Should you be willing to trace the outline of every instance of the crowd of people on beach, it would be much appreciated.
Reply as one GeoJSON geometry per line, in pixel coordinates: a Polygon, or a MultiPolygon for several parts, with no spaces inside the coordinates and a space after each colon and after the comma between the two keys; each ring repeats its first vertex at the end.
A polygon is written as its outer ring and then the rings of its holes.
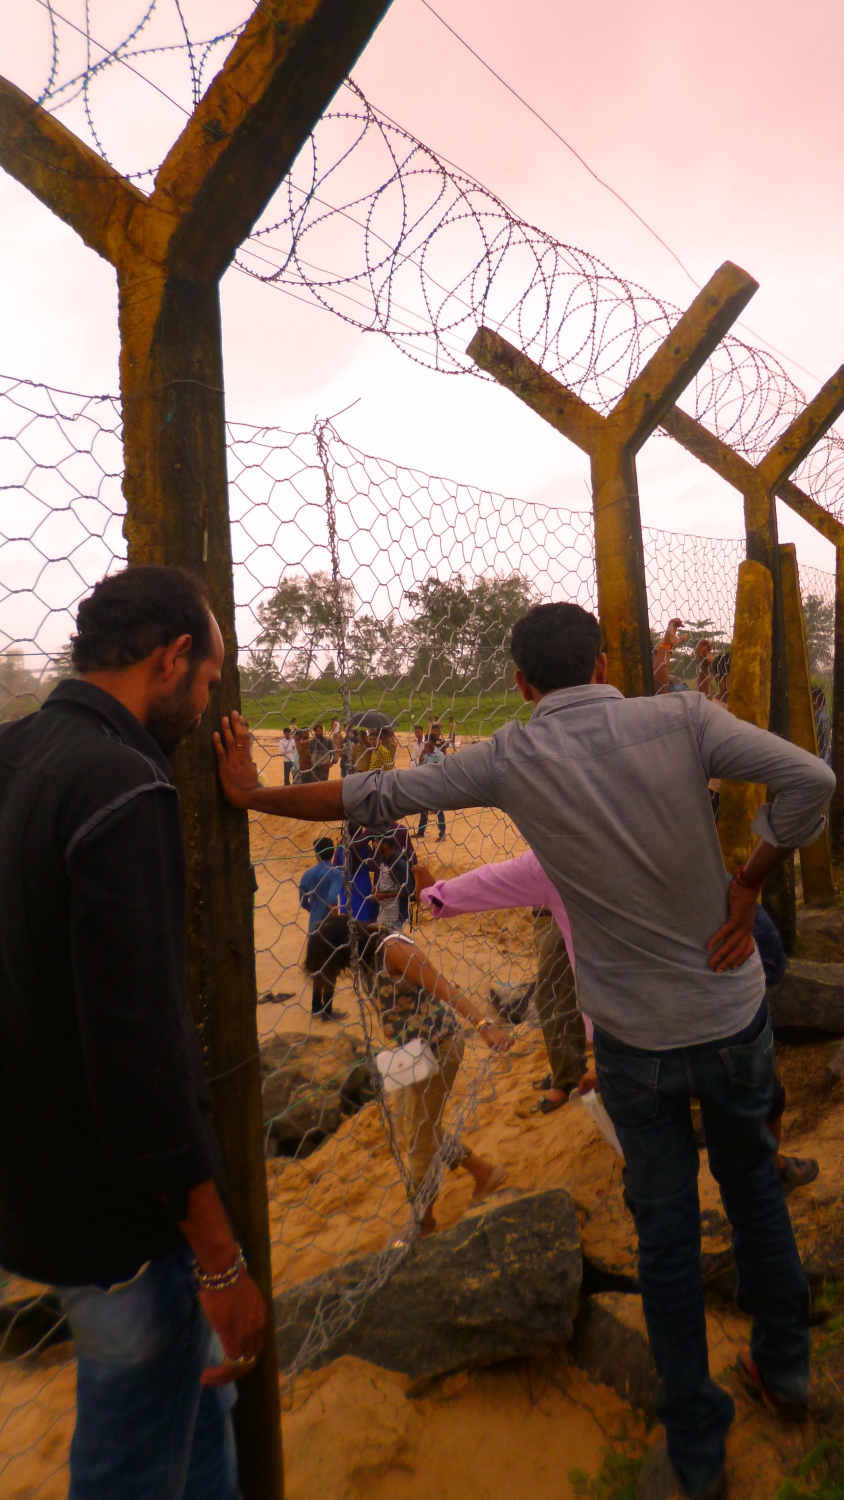
{"type": "MultiPolygon", "coordinates": [[[[780,1155],[778,1137],[784,1102],[766,993],[782,973],[782,949],[758,905],[765,881],[792,852],[820,838],[836,779],[825,762],[729,712],[729,661],[698,647],[696,692],[671,679],[682,622],[673,620],[654,651],[655,697],[626,698],[610,684],[600,622],[576,604],[534,604],[511,630],[515,683],[531,714],[457,750],[454,726],[415,727],[406,766],[398,767],[390,725],[288,727],[282,737],[283,783],[262,785],[244,718],[225,714],[213,736],[222,793],[234,807],[322,826],[298,896],[309,917],[305,956],[315,1018],[330,1023],[339,976],[350,971],[377,1018],[376,1064],[408,1169],[413,1220],[403,1246],[432,1235],[442,1167],[466,1170],[476,1203],[503,1186],[506,1173],[447,1127],[447,1109],[471,1033],[494,1055],[512,1048],[515,1029],[439,971],[407,921],[416,900],[442,922],[466,912],[515,906],[533,911],[536,966],[532,997],[550,1061],[535,1108],[543,1116],[564,1108],[573,1091],[597,1088],[624,1157],[624,1199],[637,1227],[639,1289],[660,1384],[657,1411],[667,1434],[653,1493],[717,1500],[725,1495],[725,1437],[735,1414],[731,1394],[710,1377],[700,1262],[699,1137],[733,1231],[739,1305],[753,1320],[736,1375],[782,1421],[804,1421],[809,1411],[809,1294],[785,1199],[817,1166],[780,1155]],[[438,880],[416,852],[430,816],[486,807],[511,820],[528,849],[517,858],[438,880]],[[731,876],[724,867],[713,810],[721,777],[766,785],[769,798],[755,818],[753,852],[731,876]]],[[[7,1271],[54,1288],[77,1345],[77,1418],[71,1453],[72,1500],[115,1500],[130,1496],[237,1500],[239,1489],[232,1423],[233,1386],[258,1365],[268,1313],[236,1238],[199,1038],[189,1007],[186,843],[170,757],[199,722],[224,671],[225,642],[196,577],[150,564],[104,578],[80,606],[72,649],[75,678],[59,684],[36,713],[0,727],[0,864],[6,898],[0,909],[0,1262],[7,1271]]],[[[231,964],[247,960],[233,942],[231,964]]]]}

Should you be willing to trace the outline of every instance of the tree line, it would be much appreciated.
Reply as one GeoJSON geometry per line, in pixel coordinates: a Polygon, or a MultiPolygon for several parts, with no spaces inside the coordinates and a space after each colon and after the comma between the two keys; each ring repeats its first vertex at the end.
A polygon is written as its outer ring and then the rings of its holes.
{"type": "Polygon", "coordinates": [[[470,582],[460,573],[445,581],[432,574],[402,596],[414,614],[405,621],[394,612],[380,621],[367,612],[355,613],[353,587],[345,581],[336,586],[326,571],[282,579],[272,596],[257,607],[259,633],[250,651],[244,674],[245,686],[258,697],[290,683],[337,676],[339,642],[349,681],[406,679],[415,687],[490,687],[511,671],[508,643],[512,625],[538,598],[532,584],[520,574],[486,575],[470,582]]]}

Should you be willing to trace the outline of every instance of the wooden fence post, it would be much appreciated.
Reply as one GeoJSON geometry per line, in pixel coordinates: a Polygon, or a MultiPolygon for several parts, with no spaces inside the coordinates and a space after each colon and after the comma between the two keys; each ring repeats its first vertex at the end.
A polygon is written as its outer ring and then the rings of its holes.
{"type": "MultiPolygon", "coordinates": [[[[188,863],[190,1000],[201,1030],[228,1179],[234,1225],[258,1285],[273,1307],[256,1011],[252,880],[247,816],[226,804],[219,791],[210,732],[220,715],[240,706],[227,488],[219,280],[386,10],[390,0],[261,0],[164,162],[148,198],[15,86],[0,78],[0,164],[76,230],[85,242],[115,266],[118,277],[125,463],[126,533],[130,561],[186,566],[202,578],[225,640],[226,658],[216,709],[174,758],[183,809],[188,863]]],[[[234,1414],[243,1500],[282,1500],[283,1482],[276,1345],[271,1324],[258,1368],[240,1383],[234,1414]]]]}
{"type": "Polygon", "coordinates": [[[728,261],[718,270],[605,418],[491,329],[479,328],[467,351],[474,361],[590,456],[591,465],[599,612],[607,644],[610,681],[627,696],[653,693],[653,677],[635,456],[662,420],[666,412],[696,374],[757,289],[757,282],[728,261]]]}
{"type": "MultiPolygon", "coordinates": [[[[844,369],[842,365],[788,427],[756,467],[676,406],[665,415],[661,425],[673,438],[743,494],[748,557],[766,565],[773,577],[772,672],[770,730],[790,738],[790,733],[785,636],[775,498],[794,470],[844,410],[844,369]]],[[[780,929],[787,952],[792,953],[796,945],[796,917],[792,861],[779,867],[766,883],[762,900],[780,929]]]]}
{"type": "MultiPolygon", "coordinates": [[[[793,544],[781,544],[780,557],[786,637],[788,692],[790,712],[791,736],[793,743],[817,756],[818,750],[805,626],[801,598],[796,550],[793,544]]],[[[836,897],[832,874],[828,832],[826,828],[820,839],[800,851],[804,903],[811,904],[835,905],[836,897]]]]}
{"type": "MultiPolygon", "coordinates": [[[[770,712],[772,649],[773,580],[768,569],[757,561],[747,560],[739,566],[729,686],[729,707],[734,716],[766,729],[770,712]]],[[[755,841],[750,830],[752,822],[767,797],[765,786],[725,780],[721,784],[718,820],[719,841],[727,870],[733,875],[747,859],[755,841]]]]}
{"type": "Polygon", "coordinates": [[[830,808],[829,833],[832,857],[838,862],[844,862],[844,525],[789,480],[777,490],[777,495],[836,547],[836,583],[835,600],[832,719],[833,728],[832,767],[837,779],[837,784],[830,808]]]}

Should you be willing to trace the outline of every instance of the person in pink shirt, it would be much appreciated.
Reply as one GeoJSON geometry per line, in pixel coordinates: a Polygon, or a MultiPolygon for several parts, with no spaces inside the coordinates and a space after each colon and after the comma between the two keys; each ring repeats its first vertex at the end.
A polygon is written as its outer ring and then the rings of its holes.
{"type": "Polygon", "coordinates": [[[516,858],[480,867],[452,879],[435,881],[420,891],[420,900],[439,918],[513,907],[532,907],[534,914],[534,936],[538,957],[537,976],[534,999],[544,1034],[551,1072],[538,1086],[546,1091],[535,1106],[536,1112],[549,1113],[566,1103],[571,1089],[578,1086],[586,1070],[586,1028],[577,1004],[574,975],[575,963],[570,924],[560,893],[545,873],[535,854],[530,851],[516,858]]]}

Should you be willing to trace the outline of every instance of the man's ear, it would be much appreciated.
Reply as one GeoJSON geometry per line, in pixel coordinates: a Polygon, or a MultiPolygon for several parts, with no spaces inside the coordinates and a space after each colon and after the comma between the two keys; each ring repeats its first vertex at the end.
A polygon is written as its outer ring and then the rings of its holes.
{"type": "Polygon", "coordinates": [[[530,702],[534,702],[534,691],[521,670],[517,669],[515,673],[515,684],[525,701],[530,702]]]}
{"type": "Polygon", "coordinates": [[[606,684],[607,676],[608,659],[606,652],[601,652],[597,657],[592,676],[590,682],[594,684],[606,684]]]}
{"type": "Polygon", "coordinates": [[[182,674],[193,643],[191,634],[182,634],[163,647],[159,648],[156,674],[162,682],[169,684],[174,678],[182,674]]]}

